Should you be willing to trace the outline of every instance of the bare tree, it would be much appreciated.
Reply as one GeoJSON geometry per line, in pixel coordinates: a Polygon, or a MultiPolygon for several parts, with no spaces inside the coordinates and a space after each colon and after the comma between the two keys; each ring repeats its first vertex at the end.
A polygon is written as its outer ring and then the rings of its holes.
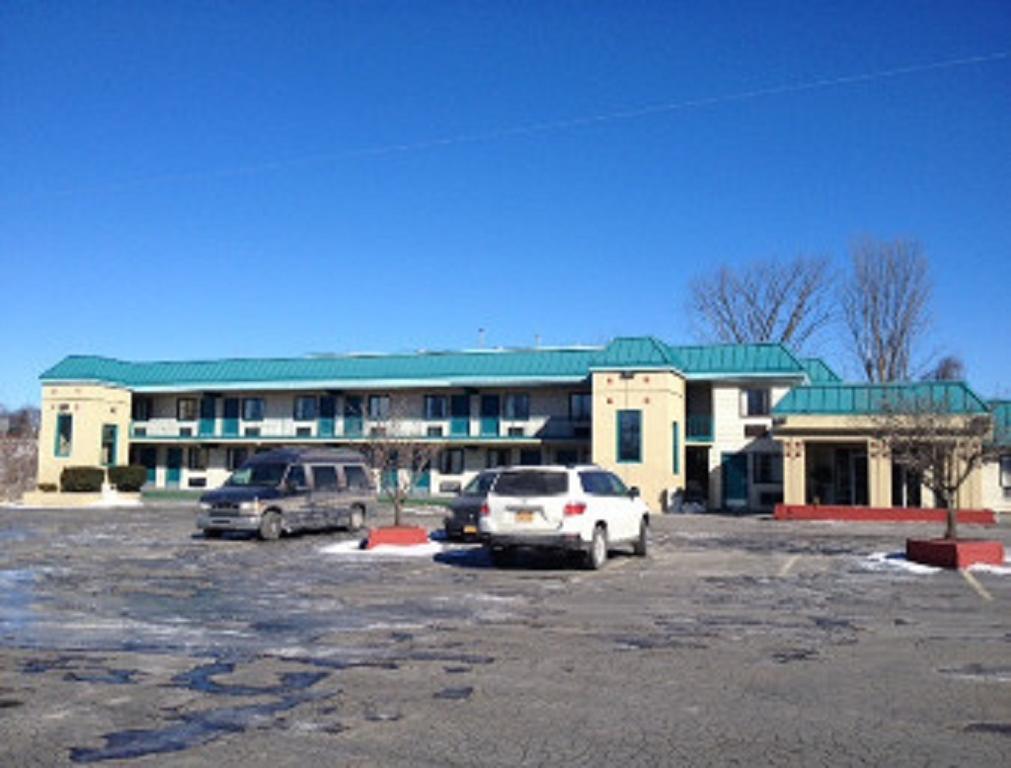
{"type": "Polygon", "coordinates": [[[934,367],[927,372],[922,378],[926,381],[962,381],[966,379],[966,367],[962,359],[955,355],[946,355],[939,360],[934,367]]]}
{"type": "Polygon", "coordinates": [[[424,425],[419,420],[419,415],[411,412],[410,401],[406,396],[398,397],[394,396],[373,416],[369,440],[364,449],[372,467],[380,473],[380,497],[390,501],[394,511],[394,524],[399,527],[402,523],[402,515],[405,504],[415,488],[417,479],[421,473],[429,470],[440,449],[438,441],[424,435],[424,425]]]}
{"type": "Polygon", "coordinates": [[[852,274],[843,289],[842,304],[852,350],[867,380],[873,382],[888,382],[908,380],[912,366],[912,357],[917,343],[926,329],[931,291],[928,272],[928,264],[919,242],[908,240],[878,241],[867,238],[855,244],[852,250],[852,274]]]}
{"type": "Polygon", "coordinates": [[[37,442],[39,419],[39,410],[28,405],[12,412],[0,404],[0,500],[7,501],[17,500],[26,492],[34,489],[37,475],[37,442]]]}
{"type": "Polygon", "coordinates": [[[890,454],[892,462],[906,469],[934,494],[947,510],[945,539],[957,539],[957,495],[967,479],[986,461],[999,455],[1000,436],[994,433],[996,429],[992,415],[962,413],[950,407],[949,399],[895,394],[881,402],[881,413],[875,417],[875,436],[890,454]]]}
{"type": "Polygon", "coordinates": [[[735,269],[724,264],[711,274],[698,278],[691,284],[690,303],[698,323],[704,327],[707,335],[720,341],[734,343],[781,342],[799,349],[832,320],[829,297],[832,280],[829,258],[820,256],[800,256],[788,262],[766,260],[735,269]]]}

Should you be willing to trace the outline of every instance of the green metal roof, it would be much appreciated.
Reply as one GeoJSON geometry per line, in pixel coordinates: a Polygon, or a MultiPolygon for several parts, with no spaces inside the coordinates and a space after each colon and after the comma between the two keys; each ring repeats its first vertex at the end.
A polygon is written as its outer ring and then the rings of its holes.
{"type": "Polygon", "coordinates": [[[820,358],[801,358],[799,361],[804,370],[807,374],[811,384],[842,383],[842,378],[820,358]]]}
{"type": "Polygon", "coordinates": [[[899,408],[902,404],[915,405],[927,403],[952,413],[965,414],[987,413],[987,404],[963,382],[924,382],[904,384],[828,384],[797,387],[788,392],[773,409],[773,415],[868,415],[880,413],[890,404],[899,408]]]}
{"type": "Polygon", "coordinates": [[[1002,446],[1011,446],[1011,401],[996,400],[990,402],[990,407],[994,417],[994,425],[997,443],[1002,446]]]}
{"type": "Polygon", "coordinates": [[[805,369],[786,348],[778,344],[671,346],[651,336],[616,338],[604,347],[587,347],[439,352],[392,355],[351,355],[285,358],[144,362],[130,362],[96,356],[69,356],[39,376],[43,383],[66,382],[99,382],[140,391],[246,388],[277,389],[301,386],[322,388],[361,387],[454,386],[548,382],[581,382],[595,369],[632,368],[659,368],[677,371],[689,378],[775,375],[801,377],[805,369]]]}

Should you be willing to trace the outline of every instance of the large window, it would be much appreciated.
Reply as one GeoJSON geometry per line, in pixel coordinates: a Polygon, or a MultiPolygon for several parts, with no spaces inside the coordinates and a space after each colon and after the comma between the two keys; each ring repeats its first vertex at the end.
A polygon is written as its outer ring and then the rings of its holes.
{"type": "Polygon", "coordinates": [[[783,480],[783,463],[782,454],[771,452],[752,453],[752,468],[753,482],[757,484],[781,484],[783,480]]]}
{"type": "Polygon", "coordinates": [[[152,411],[152,401],[150,397],[134,396],[132,400],[132,419],[135,421],[149,421],[152,411]]]}
{"type": "Polygon", "coordinates": [[[297,421],[311,421],[316,419],[318,414],[318,399],[314,396],[297,396],[294,401],[294,419],[297,421]]]}
{"type": "Polygon", "coordinates": [[[448,449],[441,452],[439,456],[439,470],[441,474],[454,475],[462,474],[464,470],[464,449],[448,449]]]}
{"type": "Polygon", "coordinates": [[[569,398],[569,416],[571,421],[578,422],[583,422],[590,421],[592,417],[592,393],[570,393],[569,398]]]}
{"type": "Polygon", "coordinates": [[[1000,461],[1000,483],[1002,488],[1007,489],[1011,489],[1011,454],[1006,454],[1001,456],[1000,461]]]}
{"type": "Polygon", "coordinates": [[[182,421],[195,421],[197,418],[197,400],[194,398],[179,398],[177,401],[177,420],[182,421]]]}
{"type": "Polygon", "coordinates": [[[641,448],[641,410],[618,410],[617,415],[617,461],[622,462],[638,462],[642,461],[641,448]]]}
{"type": "Polygon", "coordinates": [[[434,420],[447,418],[448,413],[447,404],[447,398],[442,395],[426,395],[424,402],[424,414],[426,419],[434,420]]]}
{"type": "Polygon", "coordinates": [[[65,457],[70,455],[72,449],[73,429],[73,418],[71,414],[62,413],[57,415],[55,443],[55,455],[59,457],[65,457]]]}
{"type": "Polygon", "coordinates": [[[244,421],[262,421],[264,417],[264,399],[258,398],[244,398],[242,401],[242,417],[244,421]]]}
{"type": "Polygon", "coordinates": [[[530,413],[530,399],[528,394],[524,393],[506,394],[504,405],[504,414],[506,419],[517,420],[524,420],[529,419],[530,413]]]}
{"type": "Polygon", "coordinates": [[[368,411],[369,419],[375,421],[387,421],[390,417],[390,395],[371,395],[368,399],[368,411]]]}
{"type": "Polygon", "coordinates": [[[770,393],[768,389],[764,388],[749,388],[743,390],[741,394],[741,415],[750,417],[759,416],[766,416],[770,414],[770,393]]]}
{"type": "Polygon", "coordinates": [[[117,445],[117,438],[118,426],[106,424],[102,426],[100,456],[101,454],[101,463],[105,466],[115,465],[116,461],[117,445]]]}

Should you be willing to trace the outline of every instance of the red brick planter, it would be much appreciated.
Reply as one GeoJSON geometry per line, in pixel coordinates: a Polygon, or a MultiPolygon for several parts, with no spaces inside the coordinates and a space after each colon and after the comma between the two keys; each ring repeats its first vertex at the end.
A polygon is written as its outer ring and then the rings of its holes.
{"type": "Polygon", "coordinates": [[[428,543],[429,537],[427,529],[417,526],[388,526],[370,529],[364,549],[371,549],[378,546],[409,546],[428,543]]]}
{"type": "Polygon", "coordinates": [[[906,543],[906,560],[938,567],[963,569],[975,564],[1003,565],[1005,554],[1003,545],[1000,541],[983,540],[918,539],[908,539],[906,543]]]}
{"type": "MultiPolygon", "coordinates": [[[[838,521],[863,522],[945,523],[947,519],[947,511],[943,509],[901,508],[880,508],[849,506],[803,505],[792,505],[778,504],[775,509],[774,519],[780,520],[838,521]]],[[[996,525],[996,517],[994,511],[985,509],[973,510],[964,509],[957,511],[957,520],[959,524],[996,525]]]]}

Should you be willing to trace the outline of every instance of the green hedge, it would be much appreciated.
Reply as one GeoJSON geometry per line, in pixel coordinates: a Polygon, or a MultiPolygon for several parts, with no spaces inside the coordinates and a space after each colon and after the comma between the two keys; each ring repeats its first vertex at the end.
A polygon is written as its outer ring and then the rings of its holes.
{"type": "Polygon", "coordinates": [[[124,466],[115,466],[108,469],[109,482],[115,486],[119,491],[128,492],[138,492],[147,481],[147,468],[142,465],[126,465],[124,466]]]}
{"type": "Polygon", "coordinates": [[[62,492],[99,492],[105,479],[105,470],[99,467],[78,466],[65,468],[61,473],[60,480],[60,487],[62,492]]]}

